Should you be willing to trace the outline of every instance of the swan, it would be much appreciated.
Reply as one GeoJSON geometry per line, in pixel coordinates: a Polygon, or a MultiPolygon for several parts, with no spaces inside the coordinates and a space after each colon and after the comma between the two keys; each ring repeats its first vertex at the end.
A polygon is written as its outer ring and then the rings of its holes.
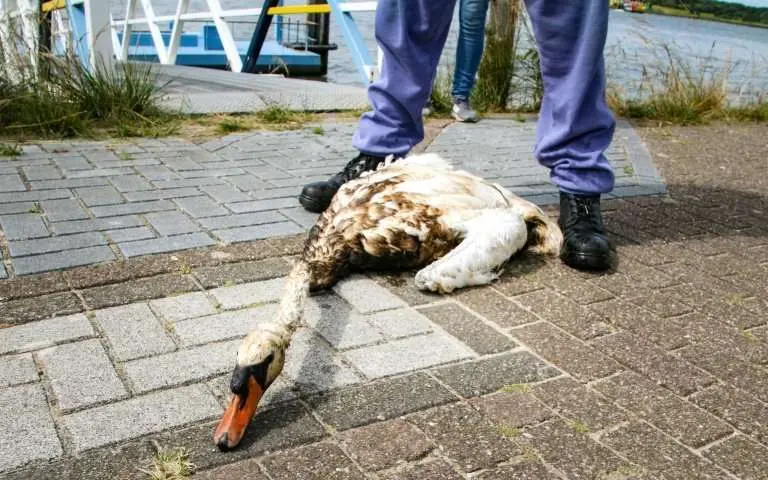
{"type": "Polygon", "coordinates": [[[563,235],[558,225],[537,206],[502,187],[462,170],[455,169],[438,154],[415,154],[395,162],[391,157],[377,169],[343,185],[308,234],[302,253],[286,278],[276,318],[260,325],[243,339],[238,349],[230,386],[233,396],[214,430],[214,443],[223,451],[236,447],[242,439],[264,393],[278,377],[283,369],[286,351],[294,334],[300,326],[305,302],[310,292],[329,288],[351,272],[380,269],[408,269],[421,267],[415,276],[416,288],[439,293],[448,293],[465,287],[489,284],[498,278],[504,265],[516,252],[525,249],[535,254],[558,256],[562,247],[563,235]]]}

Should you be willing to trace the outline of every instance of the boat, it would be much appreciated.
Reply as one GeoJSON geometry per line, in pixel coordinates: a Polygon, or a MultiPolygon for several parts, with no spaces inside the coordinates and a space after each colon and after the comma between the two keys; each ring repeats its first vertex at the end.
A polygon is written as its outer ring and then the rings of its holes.
{"type": "Polygon", "coordinates": [[[645,3],[640,1],[632,0],[624,0],[623,5],[623,10],[628,12],[635,13],[644,13],[646,9],[645,3]]]}

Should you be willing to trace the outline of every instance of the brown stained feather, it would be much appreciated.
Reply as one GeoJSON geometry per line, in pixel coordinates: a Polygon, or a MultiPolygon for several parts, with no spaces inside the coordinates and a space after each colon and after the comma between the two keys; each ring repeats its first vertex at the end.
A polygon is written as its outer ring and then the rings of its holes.
{"type": "Polygon", "coordinates": [[[370,202],[373,197],[392,188],[402,181],[404,177],[396,177],[354,189],[342,187],[327,210],[320,216],[316,224],[310,231],[302,256],[311,268],[310,288],[314,290],[328,288],[350,271],[404,269],[422,266],[443,256],[458,245],[461,240],[444,228],[439,221],[442,211],[427,204],[413,201],[416,196],[397,193],[383,195],[374,202],[370,202]],[[405,226],[418,232],[427,230],[427,237],[421,242],[418,237],[405,231],[405,226]],[[381,227],[384,220],[394,223],[396,228],[381,227]]]}

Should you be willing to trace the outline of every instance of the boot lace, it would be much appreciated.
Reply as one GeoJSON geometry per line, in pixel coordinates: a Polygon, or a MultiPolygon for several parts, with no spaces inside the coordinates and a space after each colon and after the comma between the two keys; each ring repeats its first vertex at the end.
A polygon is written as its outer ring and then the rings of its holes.
{"type": "Polygon", "coordinates": [[[602,231],[603,227],[600,221],[600,217],[597,211],[599,207],[599,199],[588,197],[574,197],[569,204],[570,212],[566,226],[567,229],[582,230],[602,231]]]}
{"type": "Polygon", "coordinates": [[[365,155],[360,155],[349,162],[348,162],[342,171],[341,174],[345,182],[356,178],[363,172],[375,169],[382,159],[365,155]]]}

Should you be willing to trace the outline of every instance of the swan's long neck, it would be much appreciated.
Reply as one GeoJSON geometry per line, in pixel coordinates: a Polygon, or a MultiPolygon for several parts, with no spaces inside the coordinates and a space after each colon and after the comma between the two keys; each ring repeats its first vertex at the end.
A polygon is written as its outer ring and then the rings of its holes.
{"type": "Polygon", "coordinates": [[[308,296],[310,284],[310,272],[308,264],[303,260],[298,260],[294,266],[286,279],[276,321],[277,326],[284,332],[283,336],[287,336],[285,344],[287,346],[292,336],[300,325],[305,303],[308,296]]]}

